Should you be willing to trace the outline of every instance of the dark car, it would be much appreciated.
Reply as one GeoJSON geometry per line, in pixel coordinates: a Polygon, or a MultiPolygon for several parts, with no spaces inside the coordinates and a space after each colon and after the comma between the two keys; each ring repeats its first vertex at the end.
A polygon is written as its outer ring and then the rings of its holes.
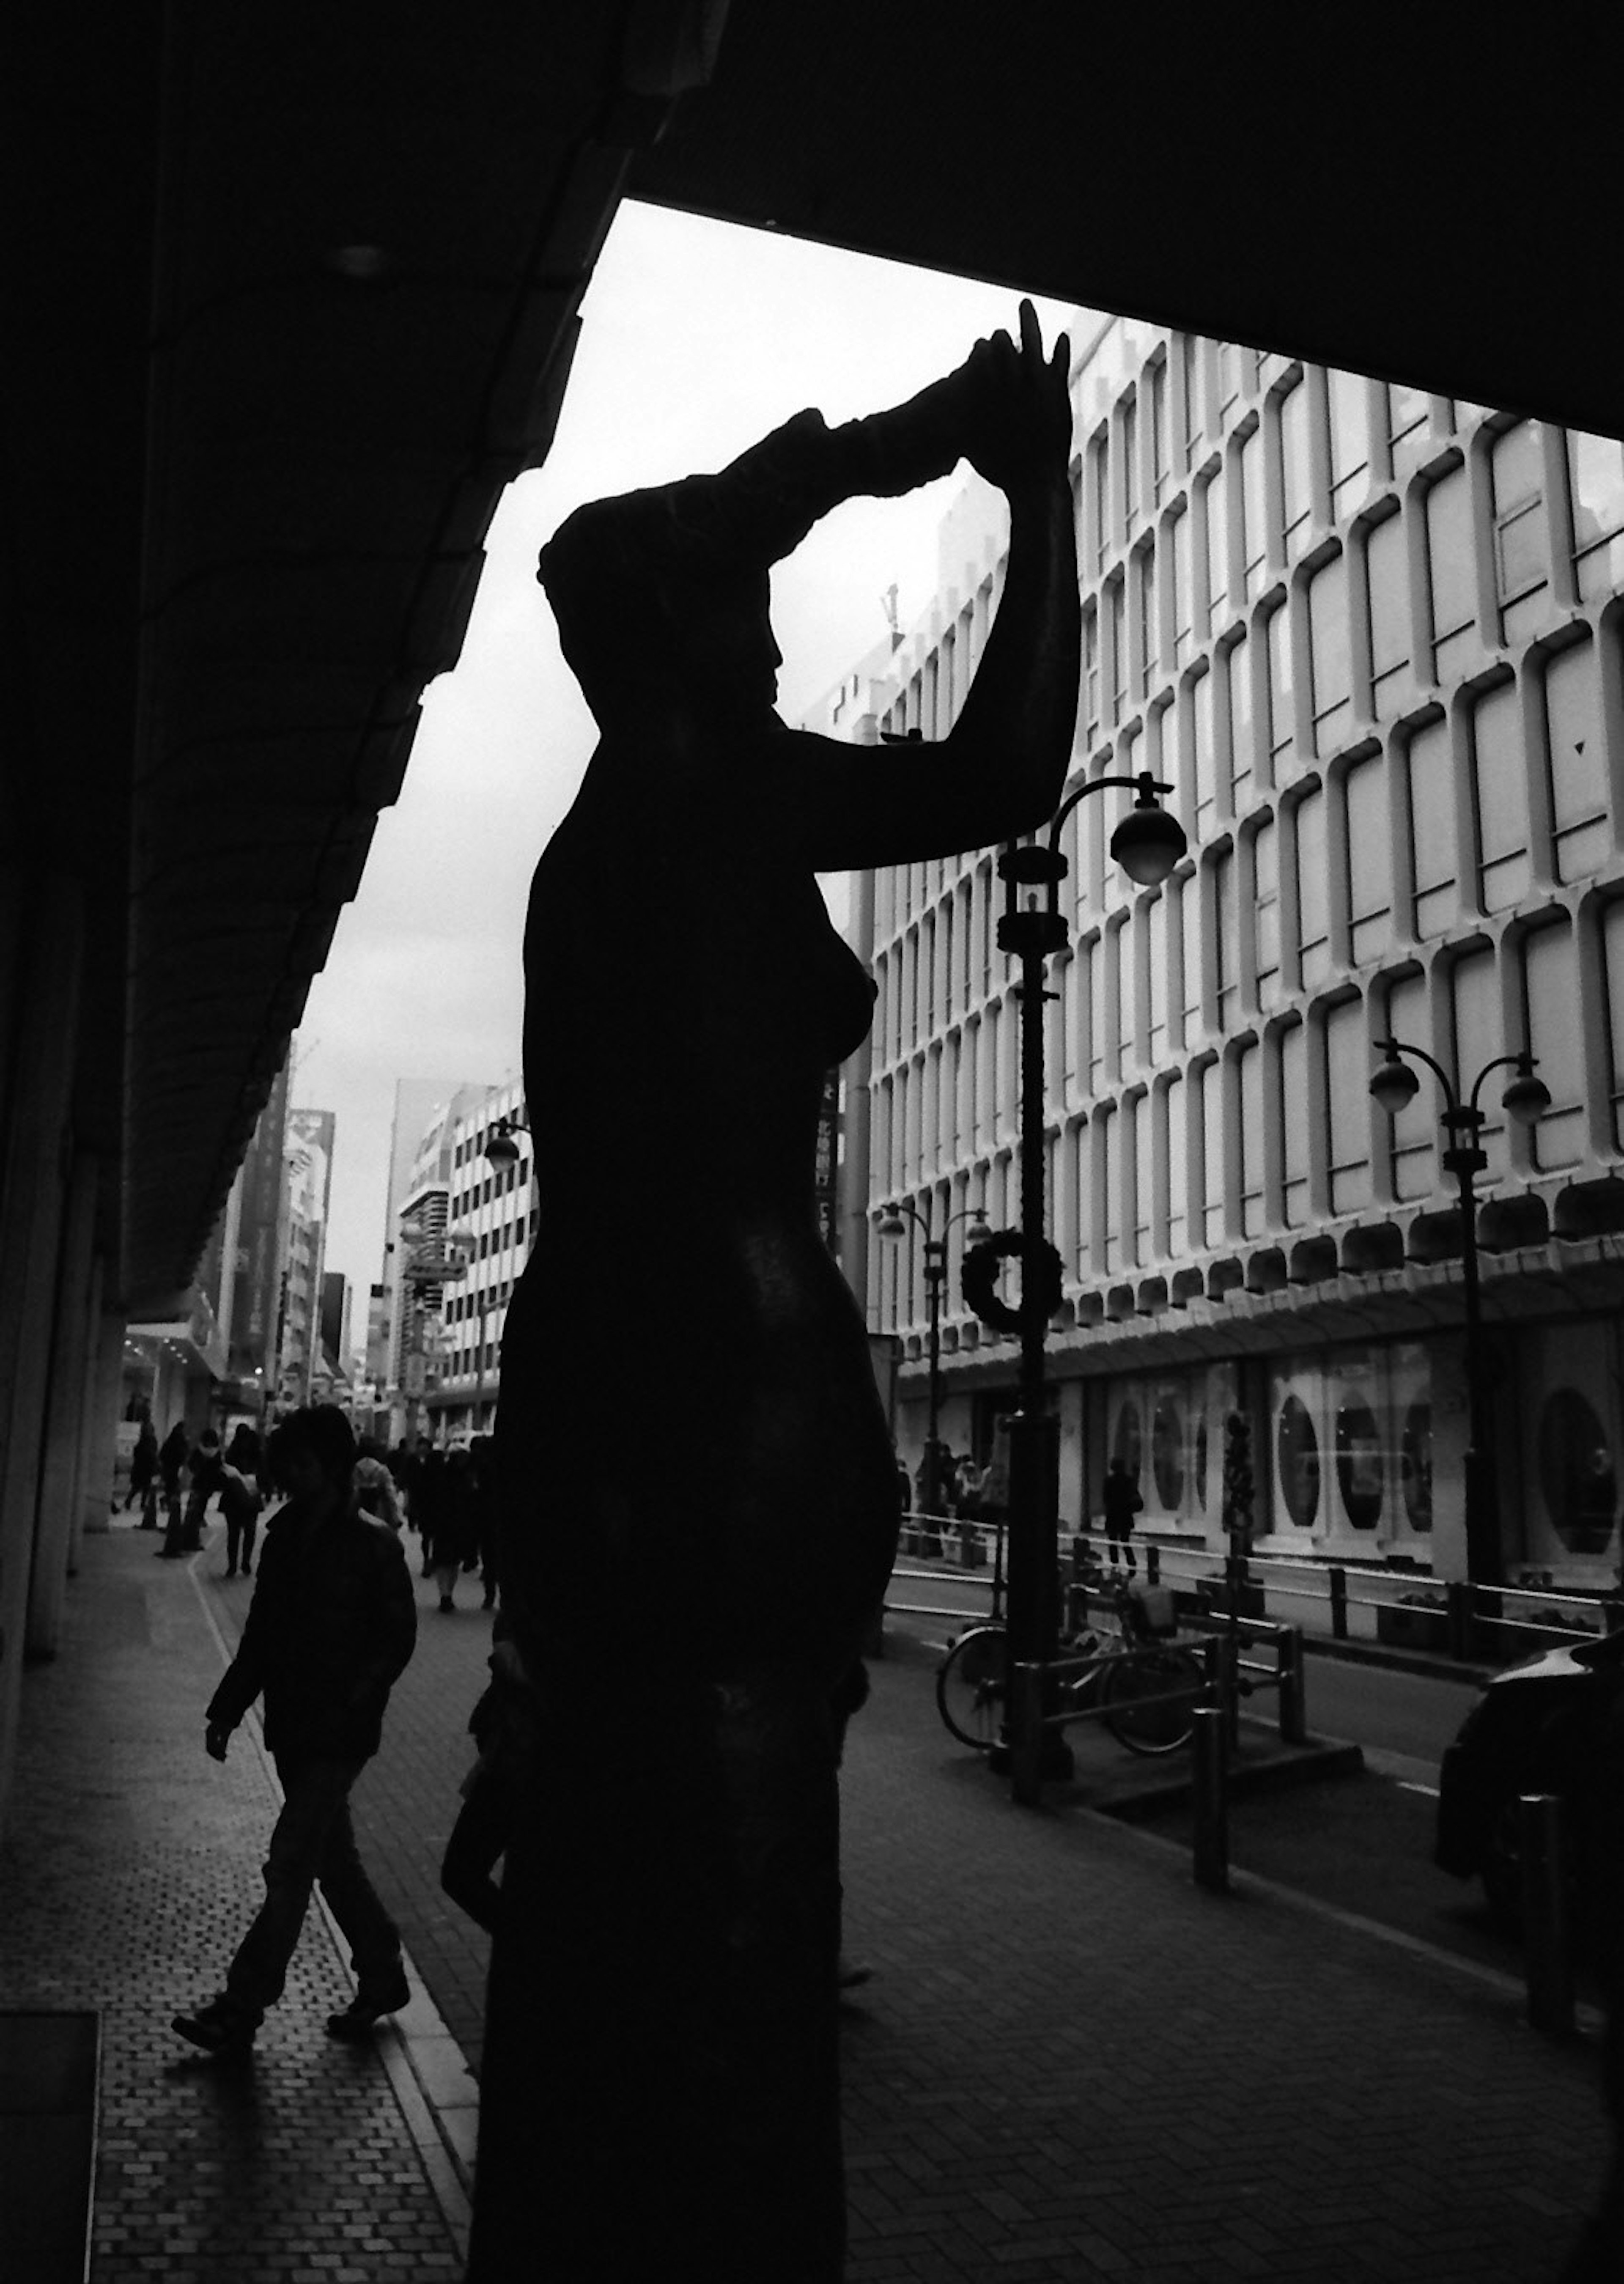
{"type": "Polygon", "coordinates": [[[1608,1723],[1624,1699],[1624,1631],[1582,1642],[1562,1643],[1492,1678],[1441,1760],[1434,1857],[1440,1867],[1459,1878],[1481,1878],[1492,1915],[1508,1931],[1521,1928],[1522,1871],[1519,1802],[1526,1794],[1556,1794],[1565,1804],[1565,1833],[1572,1886],[1582,1912],[1604,1874],[1603,1842],[1624,1812],[1624,1723],[1608,1723]]]}

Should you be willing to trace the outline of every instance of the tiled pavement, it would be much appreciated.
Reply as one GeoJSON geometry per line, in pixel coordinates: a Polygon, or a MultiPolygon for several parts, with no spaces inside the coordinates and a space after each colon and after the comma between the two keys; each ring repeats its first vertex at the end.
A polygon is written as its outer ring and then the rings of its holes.
{"type": "MultiPolygon", "coordinates": [[[[847,2019],[846,2102],[854,2283],[1204,2284],[1238,2277],[1323,2283],[1546,2284],[1597,2180],[1606,2147],[1590,2048],[1549,2045],[1526,2030],[1512,1988],[1240,1880],[1225,1899],[1198,1892],[1176,1848],[1057,1802],[1024,1812],[937,1727],[924,1662],[903,1653],[875,1667],[873,1699],[850,1731],[845,1781],[848,1944],[877,1974],[847,2019]]],[[[270,1802],[262,1767],[238,1745],[223,1771],[203,1758],[199,1717],[221,1658],[205,1609],[240,1609],[242,1585],[195,1587],[187,1565],[151,1562],[143,1541],[123,1531],[88,1542],[63,1661],[30,1678],[20,1789],[0,1869],[0,2006],[102,2005],[107,2040],[94,2284],[151,2274],[161,2242],[174,2279],[365,2280],[457,2272],[449,2235],[414,2139],[410,2080],[402,2108],[386,2069],[402,2043],[386,2032],[376,2053],[332,2047],[318,2025],[347,1982],[324,1926],[313,1922],[251,2073],[177,2057],[163,2025],[174,2004],[209,1988],[250,1906],[270,1802]]],[[[483,1676],[488,1623],[475,1607],[441,1620],[425,1586],[419,1653],[392,1707],[387,1743],[360,1792],[364,1842],[406,1923],[416,1962],[451,2029],[472,2040],[483,1963],[478,1936],[439,1899],[433,1872],[470,1752],[463,1725],[483,1676]]]]}
{"type": "MultiPolygon", "coordinates": [[[[354,1987],[324,1920],[312,1913],[295,1957],[284,2003],[266,2020],[251,2065],[223,2063],[183,2045],[168,2027],[173,2012],[213,1991],[257,1903],[264,1842],[275,1809],[271,1773],[249,1729],[239,1732],[223,1766],[203,1754],[201,1714],[221,1671],[221,1652],[186,1562],[154,1560],[152,1536],[121,1529],[87,1541],[59,1659],[28,1674],[14,1792],[0,1865],[0,2008],[101,2011],[104,2053],[91,2276],[98,2284],[352,2284],[460,2276],[454,2180],[443,2202],[444,2155],[410,2082],[398,2095],[383,2050],[330,2041],[321,2022],[354,1987]]],[[[0,2278],[33,2284],[8,2264],[0,2246],[0,2278]]]]}

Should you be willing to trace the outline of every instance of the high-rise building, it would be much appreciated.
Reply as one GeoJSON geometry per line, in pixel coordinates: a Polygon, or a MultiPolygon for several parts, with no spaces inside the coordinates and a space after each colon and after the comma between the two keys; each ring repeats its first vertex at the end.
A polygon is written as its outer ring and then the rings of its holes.
{"type": "MultiPolygon", "coordinates": [[[[1482,1082],[1481,1301],[1503,1560],[1582,1588],[1615,1579],[1623,1382],[1616,1232],[1624,1227],[1624,456],[1618,442],[1223,343],[1114,319],[1089,341],[1072,374],[1084,652],[1071,786],[1147,770],[1169,781],[1190,849],[1163,885],[1137,888],[1110,863],[1109,837],[1129,797],[1107,790],[1079,803],[1062,831],[1067,949],[1050,962],[1045,1025],[1047,1220],[1065,1271],[1049,1357],[1062,1429],[1062,1521],[1097,1513],[1105,1461],[1120,1452],[1140,1479],[1147,1528],[1171,1544],[1220,1549],[1223,1423],[1237,1410],[1252,1421],[1259,1552],[1405,1562],[1464,1576],[1466,1400],[1461,1213],[1430,1055],[1464,1099],[1496,1059],[1532,1052],[1551,1107],[1526,1131],[1501,1110],[1504,1068],[1482,1082]],[[1369,1091],[1386,1038],[1405,1042],[1420,1089],[1392,1120],[1369,1091]]],[[[879,989],[870,1068],[870,1216],[896,1198],[942,1229],[980,1207],[996,1229],[1018,1224],[1016,976],[995,936],[1005,891],[988,849],[873,875],[871,953],[879,989]]],[[[947,733],[997,608],[1007,543],[1001,501],[980,487],[951,527],[942,593],[848,708],[892,735],[947,733]]],[[[958,1293],[964,1219],[952,1225],[942,1341],[945,1440],[986,1450],[1015,1387],[1014,1345],[984,1331],[958,1293]]],[[[919,1230],[867,1247],[870,1323],[903,1340],[903,1434],[916,1455],[924,1428],[926,1310],[919,1230]]]]}
{"type": "Polygon", "coordinates": [[[496,1409],[502,1331],[508,1304],[529,1253],[537,1224],[529,1134],[523,1130],[511,1134],[512,1160],[496,1163],[485,1155],[495,1129],[507,1122],[527,1124],[522,1083],[514,1078],[464,1106],[451,1130],[447,1211],[447,1248],[460,1270],[444,1291],[442,1356],[429,1408],[443,1435],[488,1428],[496,1409]]]}
{"type": "Polygon", "coordinates": [[[296,1405],[311,1402],[321,1359],[319,1319],[336,1120],[332,1111],[293,1108],[288,1112],[285,1157],[287,1194],[286,1236],[283,1254],[282,1306],[278,1366],[278,1396],[284,1404],[296,1405]]]}
{"type": "MultiPolygon", "coordinates": [[[[401,1079],[396,1083],[385,1222],[386,1238],[381,1276],[389,1328],[383,1369],[373,1378],[380,1403],[391,1406],[391,1434],[397,1437],[404,1431],[406,1396],[402,1385],[410,1293],[403,1273],[408,1243],[400,1232],[402,1212],[414,1193],[426,1129],[440,1119],[451,1101],[475,1098],[484,1090],[471,1083],[433,1079],[401,1079]]],[[[414,1381],[426,1375],[426,1362],[411,1369],[414,1381]]],[[[420,1386],[411,1401],[419,1404],[423,1391],[420,1386]]]]}

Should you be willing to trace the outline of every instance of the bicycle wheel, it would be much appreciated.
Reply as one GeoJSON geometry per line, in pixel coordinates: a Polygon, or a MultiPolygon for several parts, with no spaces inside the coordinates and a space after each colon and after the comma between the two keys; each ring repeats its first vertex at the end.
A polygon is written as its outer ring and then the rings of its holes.
{"type": "Polygon", "coordinates": [[[989,1750],[1002,1741],[1005,1695],[1006,1635],[1003,1626],[984,1625],[971,1629],[958,1638],[939,1667],[936,1682],[937,1702],[944,1725],[958,1740],[978,1750],[989,1750]]]}
{"type": "Polygon", "coordinates": [[[1172,1752],[1187,1743],[1193,1732],[1193,1714],[1204,1693],[1205,1678],[1199,1663],[1189,1652],[1170,1645],[1147,1645],[1105,1667],[1101,1676],[1101,1698],[1104,1721],[1121,1743],[1136,1753],[1152,1756],[1172,1752]]]}

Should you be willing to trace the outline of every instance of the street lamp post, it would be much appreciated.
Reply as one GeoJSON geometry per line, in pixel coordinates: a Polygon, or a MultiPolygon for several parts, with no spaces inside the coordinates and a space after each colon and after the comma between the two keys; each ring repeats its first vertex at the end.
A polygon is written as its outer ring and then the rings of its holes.
{"type": "Polygon", "coordinates": [[[1486,1117],[1478,1099],[1485,1081],[1494,1070],[1514,1066],[1518,1075],[1504,1089],[1503,1108],[1516,1123],[1530,1127],[1551,1103],[1548,1089],[1534,1075],[1535,1059],[1526,1052],[1491,1059],[1479,1073],[1464,1100],[1442,1064],[1425,1049],[1391,1037],[1374,1042],[1386,1060],[1370,1079],[1370,1092],[1392,1118],[1415,1098],[1420,1081],[1401,1057],[1410,1057],[1433,1070],[1444,1099],[1441,1120],[1446,1138],[1440,1162],[1456,1182],[1462,1225],[1462,1288],[1468,1413],[1468,1445],[1464,1467],[1467,1579],[1475,1584],[1497,1585],[1502,1566],[1496,1482],[1492,1461],[1492,1405],[1487,1374],[1480,1310],[1476,1181],[1488,1163],[1480,1141],[1486,1117]]]}
{"type": "Polygon", "coordinates": [[[941,1388],[940,1328],[942,1292],[947,1272],[947,1232],[957,1220],[966,1221],[965,1243],[972,1245],[984,1240],[988,1234],[981,1208],[964,1208],[946,1217],[940,1238],[933,1231],[933,1199],[927,1191],[923,1213],[912,1202],[891,1201],[884,1204],[877,1232],[882,1238],[897,1239],[906,1234],[906,1221],[911,1220],[922,1232],[928,1318],[927,1431],[925,1451],[924,1510],[928,1516],[940,1516],[944,1496],[940,1473],[939,1421],[941,1388]]]}
{"type": "MultiPolygon", "coordinates": [[[[1007,889],[996,941],[1020,960],[1019,1231],[993,1243],[1021,1262],[1021,1299],[1016,1316],[1020,1350],[1017,1410],[1010,1423],[1008,1647],[1011,1684],[1018,1664],[1052,1665],[1058,1645],[1058,1422],[1047,1411],[1045,1350],[1049,1318],[1058,1304],[1060,1263],[1044,1232],[1045,1141],[1043,1033],[1046,962],[1068,942],[1058,892],[1069,867],[1058,847],[1064,821],[1086,796],[1111,789],[1132,790],[1136,800],[1112,833],[1111,855],[1135,882],[1148,887],[1164,880],[1187,849],[1185,832],[1158,799],[1173,788],[1147,771],[1133,776],[1105,775],[1085,782],[1064,802],[1049,826],[1048,841],[1005,844],[997,866],[1007,889]],[[1046,889],[1042,904],[1033,893],[1019,905],[1020,888],[1046,889]]],[[[1011,1757],[1043,1775],[1069,1775],[1073,1758],[1058,1730],[1045,1727],[1037,1746],[1019,1734],[1026,1702],[1011,1685],[1009,1695],[1011,1757]]],[[[977,1311],[997,1330],[1011,1330],[1006,1309],[977,1311]]],[[[1051,1710],[1054,1690],[1045,1683],[1042,1709],[1051,1710]]]]}

